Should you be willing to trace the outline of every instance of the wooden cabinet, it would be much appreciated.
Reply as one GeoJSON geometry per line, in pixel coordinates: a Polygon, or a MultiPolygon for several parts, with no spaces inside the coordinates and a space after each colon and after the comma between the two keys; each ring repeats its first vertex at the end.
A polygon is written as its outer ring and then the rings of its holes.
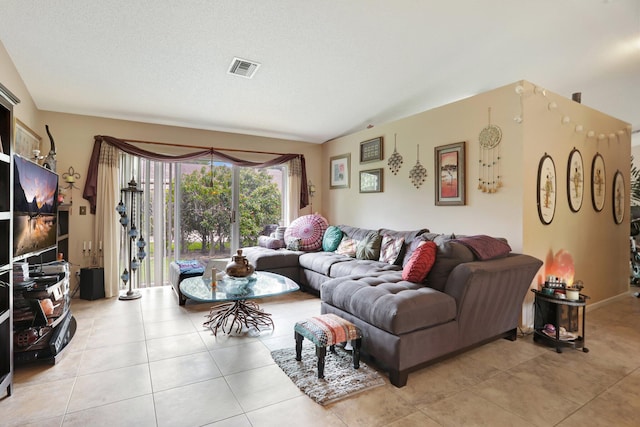
{"type": "Polygon", "coordinates": [[[0,219],[0,390],[6,389],[6,393],[10,396],[12,392],[13,376],[13,312],[12,263],[13,242],[12,209],[13,192],[11,154],[13,135],[13,108],[19,101],[10,91],[0,84],[0,219]]]}

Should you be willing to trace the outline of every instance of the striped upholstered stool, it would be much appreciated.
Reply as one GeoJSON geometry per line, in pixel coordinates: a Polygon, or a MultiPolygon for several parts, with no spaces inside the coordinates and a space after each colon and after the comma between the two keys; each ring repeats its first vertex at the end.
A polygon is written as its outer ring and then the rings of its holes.
{"type": "Polygon", "coordinates": [[[324,378],[324,368],[326,352],[326,347],[329,346],[331,351],[335,353],[335,344],[350,341],[353,348],[353,364],[355,369],[359,369],[359,364],[361,341],[362,335],[360,329],[350,322],[334,314],[326,314],[314,317],[296,323],[294,328],[296,343],[296,360],[301,361],[302,342],[305,337],[314,343],[316,347],[318,374],[318,378],[324,378]]]}

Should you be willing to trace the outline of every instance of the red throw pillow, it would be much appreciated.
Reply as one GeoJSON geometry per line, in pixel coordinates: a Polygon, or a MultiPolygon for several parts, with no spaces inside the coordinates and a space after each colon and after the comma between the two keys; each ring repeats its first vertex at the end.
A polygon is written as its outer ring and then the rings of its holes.
{"type": "Polygon", "coordinates": [[[426,241],[416,249],[403,269],[402,276],[402,280],[409,281],[416,283],[420,283],[424,281],[435,262],[437,250],[436,242],[430,241],[426,241]]]}

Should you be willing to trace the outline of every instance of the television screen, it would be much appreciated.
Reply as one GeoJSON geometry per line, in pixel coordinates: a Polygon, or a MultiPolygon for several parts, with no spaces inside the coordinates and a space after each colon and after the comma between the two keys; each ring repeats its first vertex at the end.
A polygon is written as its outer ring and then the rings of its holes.
{"type": "Polygon", "coordinates": [[[14,155],[14,194],[13,217],[14,221],[13,242],[13,259],[21,259],[36,255],[57,245],[57,205],[58,177],[56,173],[18,155],[14,155]]]}

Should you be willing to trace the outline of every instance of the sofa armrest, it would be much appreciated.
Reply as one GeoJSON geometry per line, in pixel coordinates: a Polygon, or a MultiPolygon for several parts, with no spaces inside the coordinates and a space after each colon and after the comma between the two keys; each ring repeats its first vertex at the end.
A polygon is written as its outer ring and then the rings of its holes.
{"type": "Polygon", "coordinates": [[[464,345],[471,344],[500,334],[518,327],[524,298],[536,274],[542,265],[542,261],[529,255],[517,254],[512,254],[507,257],[485,261],[477,261],[460,264],[454,268],[447,281],[445,292],[455,298],[457,303],[457,317],[462,333],[461,339],[464,345]]]}

